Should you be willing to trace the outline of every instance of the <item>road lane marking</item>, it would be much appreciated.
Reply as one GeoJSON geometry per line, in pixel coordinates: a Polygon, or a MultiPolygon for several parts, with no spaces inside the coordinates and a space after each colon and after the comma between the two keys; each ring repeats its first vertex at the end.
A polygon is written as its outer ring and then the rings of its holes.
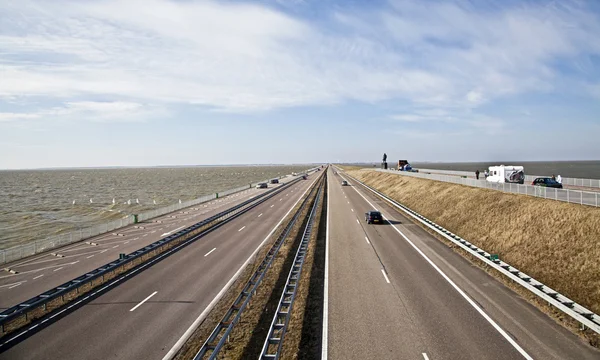
{"type": "Polygon", "coordinates": [[[130,242],[129,241],[126,241],[122,244],[126,244],[130,242]]]}
{"type": "Polygon", "coordinates": [[[429,360],[429,359],[426,353],[422,353],[422,354],[424,358],[424,360],[429,360]]]}
{"type": "Polygon", "coordinates": [[[349,204],[350,204],[349,200],[348,203],[349,204]]]}
{"type": "MultiPolygon", "coordinates": [[[[185,227],[186,226],[182,226],[180,227],[175,229],[168,232],[162,234],[161,237],[172,234],[172,233],[185,227]]],[[[160,228],[159,230],[161,230],[160,228]]]]}
{"type": "Polygon", "coordinates": [[[351,208],[351,211],[354,212],[353,208],[351,208]]]}
{"type": "Polygon", "coordinates": [[[262,213],[257,216],[260,217],[264,214],[262,213]]]}
{"type": "Polygon", "coordinates": [[[242,231],[246,226],[244,226],[238,230],[238,232],[242,231]]]}
{"type": "Polygon", "coordinates": [[[52,271],[54,272],[58,271],[64,268],[62,267],[60,267],[52,271]]]}
{"type": "Polygon", "coordinates": [[[369,237],[365,237],[366,242],[369,244],[370,244],[370,242],[368,238],[369,237]]]}
{"type": "Polygon", "coordinates": [[[112,247],[113,249],[118,247],[120,245],[116,245],[112,247]]]}
{"type": "Polygon", "coordinates": [[[10,289],[20,286],[22,283],[20,282],[18,283],[17,283],[7,288],[10,289]]]}
{"type": "Polygon", "coordinates": [[[282,199],[278,200],[281,201],[282,201],[282,199]]]}
{"type": "Polygon", "coordinates": [[[356,222],[360,224],[359,220],[357,219],[356,218],[356,222]]]}
{"type": "Polygon", "coordinates": [[[88,259],[94,257],[94,255],[89,255],[91,256],[85,257],[88,259]]]}
{"type": "Polygon", "coordinates": [[[39,275],[33,278],[33,280],[37,279],[44,276],[44,274],[40,274],[42,275],[39,275]]]}
{"type": "Polygon", "coordinates": [[[384,269],[381,269],[381,271],[387,283],[390,284],[390,281],[384,269]]]}
{"type": "Polygon", "coordinates": [[[271,208],[275,206],[273,205],[270,206],[271,208]]]}
{"type": "MultiPolygon", "coordinates": [[[[327,360],[328,356],[328,284],[329,262],[329,246],[330,202],[330,196],[327,196],[327,211],[326,230],[326,234],[324,276],[323,310],[322,340],[322,350],[321,359],[327,360]]],[[[329,178],[327,184],[327,194],[330,194],[329,185],[329,178]]]]}
{"type": "MultiPolygon", "coordinates": [[[[383,219],[389,223],[402,237],[451,285],[478,313],[494,327],[496,331],[502,335],[526,360],[533,360],[533,358],[515,341],[486,313],[461,289],[424,253],[401,231],[394,225],[382,214],[383,219]]],[[[360,192],[355,188],[353,189],[368,203],[376,210],[378,209],[360,192]]]]}
{"type": "Polygon", "coordinates": [[[155,295],[156,295],[157,291],[156,291],[143,300],[141,302],[131,309],[130,308],[130,312],[134,311],[135,310],[140,306],[150,299],[152,297],[155,295]]]}
{"type": "Polygon", "coordinates": [[[213,249],[209,251],[209,252],[204,255],[204,257],[206,257],[212,253],[212,252],[216,250],[216,248],[213,248],[213,249]]]}
{"type": "Polygon", "coordinates": [[[99,253],[103,253],[109,250],[107,249],[104,250],[99,253]]]}

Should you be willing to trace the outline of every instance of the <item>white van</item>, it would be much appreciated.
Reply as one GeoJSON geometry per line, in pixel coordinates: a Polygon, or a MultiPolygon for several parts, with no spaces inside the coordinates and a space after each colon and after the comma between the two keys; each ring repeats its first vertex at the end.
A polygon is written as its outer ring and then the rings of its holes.
{"type": "Polygon", "coordinates": [[[524,166],[509,166],[501,165],[499,166],[493,166],[489,167],[489,174],[486,180],[490,182],[501,183],[515,183],[524,184],[525,177],[524,170],[524,166]]]}

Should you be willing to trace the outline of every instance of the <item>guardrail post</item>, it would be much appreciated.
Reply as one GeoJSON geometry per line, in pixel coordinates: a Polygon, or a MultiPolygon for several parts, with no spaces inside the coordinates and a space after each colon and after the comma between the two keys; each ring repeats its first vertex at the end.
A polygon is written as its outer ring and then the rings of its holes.
{"type": "Polygon", "coordinates": [[[598,206],[598,193],[596,193],[595,196],[595,204],[597,208],[598,206]]]}
{"type": "Polygon", "coordinates": [[[582,206],[583,202],[583,192],[580,192],[580,203],[582,206]]]}
{"type": "Polygon", "coordinates": [[[570,202],[570,190],[567,189],[567,202],[570,202]]]}

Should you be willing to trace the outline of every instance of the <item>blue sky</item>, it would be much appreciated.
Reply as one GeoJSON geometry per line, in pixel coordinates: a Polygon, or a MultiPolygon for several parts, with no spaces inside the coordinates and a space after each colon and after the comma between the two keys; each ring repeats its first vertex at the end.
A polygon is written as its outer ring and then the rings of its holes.
{"type": "Polygon", "coordinates": [[[78,166],[117,166],[378,161],[385,151],[389,157],[425,161],[574,160],[600,159],[600,1],[472,1],[401,0],[379,1],[289,0],[231,1],[156,0],[10,1],[0,2],[0,169],[78,166]]]}

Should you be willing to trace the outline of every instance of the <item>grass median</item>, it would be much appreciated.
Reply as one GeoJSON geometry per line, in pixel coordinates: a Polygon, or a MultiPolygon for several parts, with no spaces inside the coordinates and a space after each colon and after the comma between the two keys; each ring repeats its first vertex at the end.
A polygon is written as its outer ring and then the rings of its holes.
{"type": "MultiPolygon", "coordinates": [[[[600,234],[600,208],[586,206],[497,191],[368,170],[349,170],[348,174],[378,190],[490,253],[498,253],[501,259],[596,313],[600,313],[600,234]]],[[[597,336],[591,336],[590,342],[597,346],[597,336]]]]}

